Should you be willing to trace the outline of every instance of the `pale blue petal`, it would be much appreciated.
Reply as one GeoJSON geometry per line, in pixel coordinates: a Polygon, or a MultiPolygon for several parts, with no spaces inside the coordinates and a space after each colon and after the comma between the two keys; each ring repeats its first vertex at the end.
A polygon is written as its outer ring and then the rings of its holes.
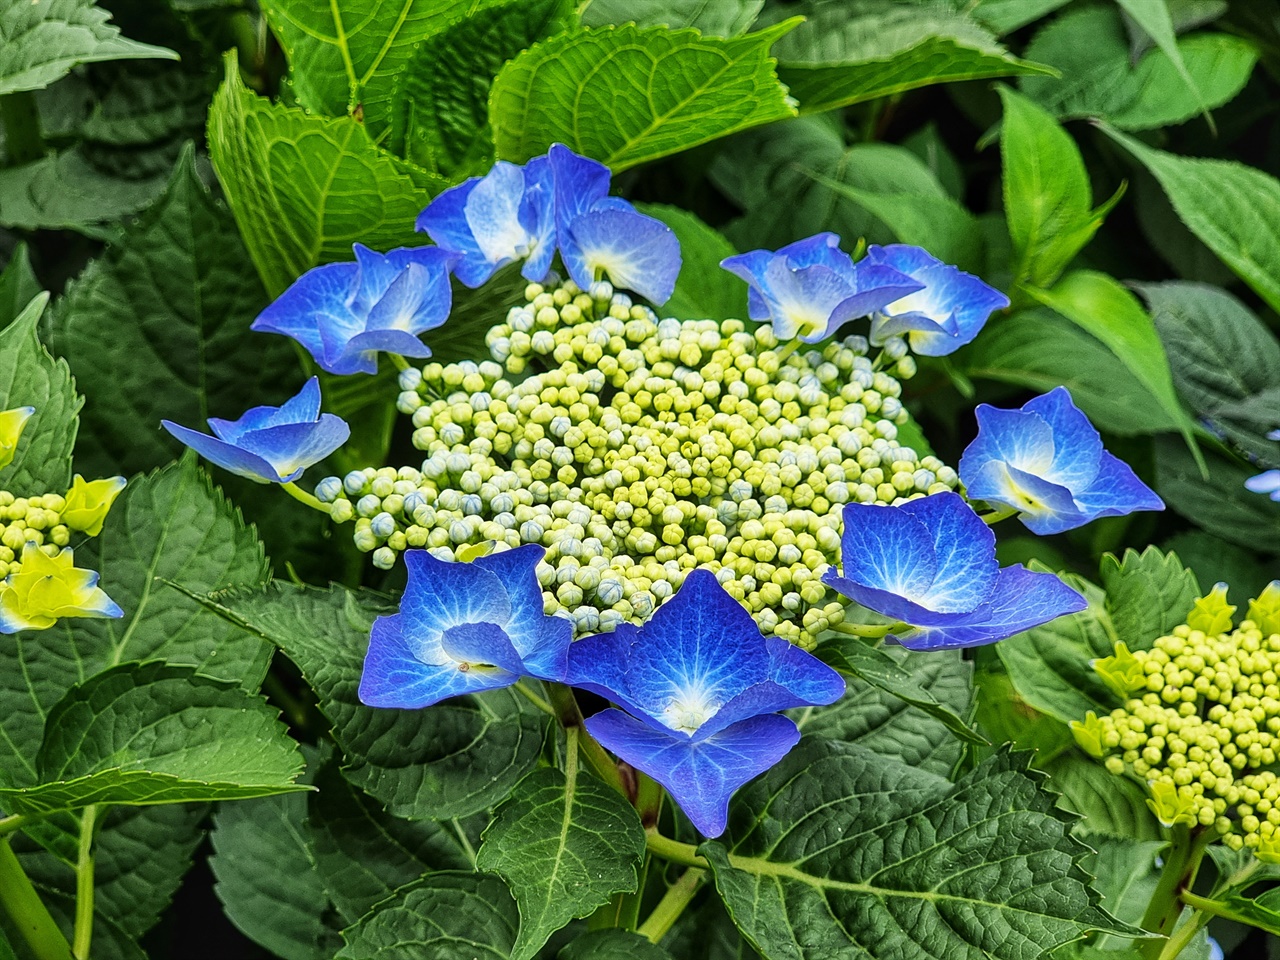
{"type": "Polygon", "coordinates": [[[697,744],[685,737],[666,735],[613,708],[586,720],[587,731],[614,754],[659,782],[703,835],[713,838],[725,831],[729,800],[736,790],[780,761],[799,740],[800,734],[792,721],[775,713],[744,720],[697,744]]]}
{"type": "Polygon", "coordinates": [[[317,463],[343,445],[350,436],[349,426],[341,418],[331,414],[322,414],[318,421],[303,423],[288,423],[246,433],[237,442],[241,448],[268,461],[280,475],[295,479],[305,468],[317,463]]]}
{"type": "MultiPolygon", "coordinates": [[[[1054,436],[1055,455],[1051,466],[1040,473],[1050,480],[1068,488],[1077,496],[1091,484],[1099,469],[1103,448],[1100,435],[1087,418],[1074,404],[1068,391],[1061,386],[1026,403],[1022,409],[1036,414],[1048,424],[1054,436]]],[[[1031,469],[1020,464],[1014,464],[1024,469],[1031,469]]]]}
{"type": "MultiPolygon", "coordinates": [[[[1046,476],[1053,464],[1057,453],[1055,433],[1051,425],[1035,412],[1024,410],[1007,410],[980,403],[975,410],[979,433],[963,452],[959,467],[960,476],[967,488],[972,486],[971,480],[986,463],[993,461],[1006,463],[1028,473],[1046,476]]],[[[979,499],[989,499],[984,495],[969,490],[969,497],[979,499]]]]}
{"type": "Polygon", "coordinates": [[[453,272],[464,285],[475,288],[483,284],[494,272],[494,267],[487,259],[472,234],[466,211],[467,201],[481,178],[474,177],[439,194],[417,218],[415,229],[426,232],[438,246],[459,256],[453,272]]]}
{"type": "Polygon", "coordinates": [[[796,337],[825,339],[831,327],[833,315],[837,309],[855,295],[850,268],[848,272],[837,271],[825,266],[815,266],[793,269],[785,258],[775,257],[766,269],[761,292],[770,309],[774,334],[784,341],[796,337]]]}
{"type": "Polygon", "coordinates": [[[873,244],[868,247],[865,260],[871,263],[885,264],[909,276],[914,276],[919,272],[929,268],[943,265],[942,262],[918,246],[902,244],[877,245],[873,244]]]}
{"type": "Polygon", "coordinates": [[[578,285],[586,290],[601,272],[606,273],[615,287],[634,291],[656,305],[663,303],[672,295],[681,264],[678,239],[667,225],[654,218],[615,206],[598,206],[569,221],[565,231],[560,234],[560,251],[567,270],[578,285]]]}
{"type": "Polygon", "coordinates": [[[836,591],[854,600],[861,605],[888,618],[917,626],[935,626],[949,623],[964,613],[934,611],[904,598],[896,593],[871,587],[839,575],[835,567],[828,567],[822,577],[822,581],[836,591]]]}
{"type": "Polygon", "coordinates": [[[290,482],[292,478],[283,478],[267,460],[215,437],[192,430],[163,419],[161,425],[178,440],[195,451],[206,460],[235,474],[261,483],[274,482],[290,482]]]}
{"type": "Polygon", "coordinates": [[[406,265],[369,313],[365,330],[394,329],[417,335],[440,326],[449,315],[451,304],[451,290],[446,269],[438,267],[433,269],[421,264],[413,263],[406,265]]]}
{"type": "Polygon", "coordinates": [[[540,282],[546,278],[556,251],[556,225],[554,201],[554,176],[548,159],[544,156],[532,159],[524,166],[525,190],[521,206],[520,219],[530,238],[530,248],[526,262],[521,272],[526,279],[540,282]]]}
{"type": "Polygon", "coordinates": [[[575,153],[562,144],[556,143],[549,148],[547,159],[552,175],[554,187],[554,209],[559,243],[562,249],[566,242],[569,224],[608,195],[611,173],[607,166],[575,153]]]}
{"type": "Polygon", "coordinates": [[[932,536],[926,527],[911,515],[895,508],[881,505],[850,503],[843,508],[844,531],[841,546],[841,566],[844,579],[914,601],[927,594],[938,571],[932,536]]]}
{"type": "Polygon", "coordinates": [[[975,473],[971,472],[973,483],[966,489],[970,498],[1015,508],[1021,521],[1033,532],[1039,535],[1049,535],[1082,525],[1090,519],[1080,508],[1072,494],[1067,488],[1005,464],[1001,461],[988,461],[975,473]]]}
{"type": "Polygon", "coordinates": [[[1280,469],[1272,469],[1246,479],[1244,485],[1248,490],[1254,493],[1271,495],[1272,499],[1280,501],[1280,469]]]}
{"type": "Polygon", "coordinates": [[[1099,470],[1096,476],[1087,488],[1077,493],[1077,499],[1082,507],[1091,517],[1123,515],[1137,511],[1159,511],[1164,509],[1165,505],[1161,498],[1135,475],[1133,470],[1124,462],[1104,451],[1101,455],[1099,470]]]}
{"type": "Polygon", "coordinates": [[[313,422],[318,418],[321,402],[321,398],[318,377],[311,377],[297,394],[280,407],[264,405],[252,408],[234,422],[211,417],[207,422],[218,437],[229,442],[234,442],[247,432],[290,423],[313,422]]]}
{"type": "Polygon", "coordinates": [[[474,666],[481,665],[499,667],[513,673],[523,673],[523,665],[520,657],[503,628],[491,623],[478,622],[459,624],[444,630],[441,636],[441,648],[451,659],[474,666]]]}
{"type": "Polygon", "coordinates": [[[919,313],[903,313],[891,316],[882,312],[886,307],[880,307],[872,317],[870,326],[869,339],[872,344],[878,346],[882,345],[891,337],[912,334],[937,336],[939,344],[955,337],[959,325],[951,315],[944,316],[941,321],[932,319],[919,313]]]}
{"type": "Polygon", "coordinates": [[[771,307],[760,292],[764,281],[765,271],[773,259],[773,254],[765,250],[757,250],[723,259],[720,264],[722,268],[738,276],[749,284],[748,295],[748,311],[750,319],[760,321],[769,320],[772,314],[771,307]]]}
{"type": "Polygon", "coordinates": [[[928,609],[940,612],[970,610],[988,598],[998,576],[994,533],[959,495],[950,491],[908,501],[897,508],[921,523],[932,537],[936,568],[933,581],[924,595],[912,598],[928,609]]]}
{"type": "Polygon", "coordinates": [[[476,559],[473,563],[492,574],[500,581],[508,596],[511,612],[505,631],[524,663],[525,671],[542,679],[559,681],[564,679],[568,651],[574,629],[567,619],[545,615],[543,594],[535,573],[536,567],[545,554],[544,548],[535,544],[526,544],[515,548],[476,559]]]}
{"type": "Polygon", "coordinates": [[[797,241],[778,249],[772,256],[784,259],[794,269],[815,266],[823,266],[837,272],[847,272],[852,269],[852,261],[848,254],[839,249],[839,236],[831,232],[823,232],[808,238],[797,241]]]}
{"type": "Polygon", "coordinates": [[[521,257],[528,247],[531,238],[520,219],[520,210],[524,192],[524,173],[519,167],[504,161],[497,161],[471,192],[465,204],[466,217],[475,241],[485,259],[496,268],[521,257]]]}
{"type": "Polygon", "coordinates": [[[329,371],[339,374],[366,373],[375,374],[378,366],[377,355],[380,351],[405,357],[424,358],[432,356],[430,348],[414,335],[398,330],[373,330],[355,335],[345,346],[341,355],[332,364],[329,371]]]}

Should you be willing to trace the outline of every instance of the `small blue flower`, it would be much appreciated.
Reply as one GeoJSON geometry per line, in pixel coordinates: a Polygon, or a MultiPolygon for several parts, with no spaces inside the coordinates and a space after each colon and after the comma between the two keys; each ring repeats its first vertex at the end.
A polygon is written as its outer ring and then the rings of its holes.
{"type": "Polygon", "coordinates": [[[1008,307],[1010,302],[1005,295],[979,279],[935,258],[919,247],[896,244],[886,246],[870,245],[864,263],[888,266],[910,277],[922,286],[917,291],[885,306],[872,317],[871,343],[878,345],[893,336],[906,336],[914,353],[927,356],[944,356],[972,341],[980,331],[993,311],[1008,307]]]}
{"type": "Polygon", "coordinates": [[[1247,489],[1253,493],[1268,494],[1273,501],[1280,502],[1280,469],[1272,469],[1247,479],[1244,484],[1247,489]]]}
{"type": "Polygon", "coordinates": [[[994,533],[957,494],[946,492],[892,506],[849,503],[843,510],[842,570],[827,569],[822,581],[867,608],[916,628],[914,632],[896,638],[907,648],[921,650],[965,647],[993,642],[1086,607],[1084,598],[1051,574],[1030,572],[1019,565],[1000,568],[996,559],[994,533]]]}
{"type": "Polygon", "coordinates": [[[399,248],[383,256],[358,243],[353,246],[357,261],[327,264],[309,270],[259,315],[250,329],[289,336],[301,343],[322,369],[335,374],[376,373],[378,351],[419,358],[431,356],[431,350],[418,338],[421,333],[442,325],[451,310],[451,292],[448,275],[455,256],[437,247],[399,248]]]}
{"type": "Polygon", "coordinates": [[[832,703],[845,692],[841,676],[808,653],[778,637],[764,638],[748,612],[722,588],[712,573],[701,569],[690,572],[678,592],[640,628],[622,624],[615,632],[579,640],[570,646],[567,683],[597,693],[618,705],[586,720],[587,731],[617,756],[661,783],[704,836],[717,836],[725,829],[729,797],[741,786],[779,761],[800,739],[795,723],[777,712],[791,707],[832,703]]]}
{"type": "Polygon", "coordinates": [[[517,260],[526,260],[521,272],[526,279],[540,281],[546,277],[555,253],[556,230],[551,172],[546,157],[537,157],[522,167],[499,160],[485,177],[473,177],[437,196],[418,217],[415,229],[427,232],[437,245],[461,256],[453,272],[464,285],[476,289],[499,268],[517,260]]]}
{"type": "Polygon", "coordinates": [[[561,144],[553,144],[547,156],[554,182],[556,235],[562,261],[572,280],[585,291],[606,272],[614,286],[634,291],[657,305],[671,297],[681,265],[679,243],[671,229],[659,220],[639,213],[629,202],[608,195],[610,172],[606,166],[578,155],[561,144]]]}
{"type": "Polygon", "coordinates": [[[374,623],[358,691],[361,702],[373,707],[422,708],[455,696],[510,686],[524,674],[544,679],[562,678],[573,627],[569,620],[546,616],[535,569],[545,552],[539,545],[529,544],[464,563],[442,561],[419,549],[405,552],[408,581],[398,614],[378,618],[374,623]]]}
{"type": "Polygon", "coordinates": [[[322,460],[345,442],[350,432],[348,425],[338,416],[320,413],[320,391],[317,378],[312,377],[299,393],[280,407],[262,406],[252,408],[235,422],[210,417],[208,423],[216,436],[210,436],[165,420],[160,422],[170,434],[211,462],[233,473],[260,482],[290,483],[299,477],[304,469],[322,460]]]}
{"type": "Polygon", "coordinates": [[[982,403],[975,409],[980,432],[963,453],[958,470],[969,498],[1015,507],[1024,525],[1036,534],[1049,535],[1078,527],[1100,516],[1124,515],[1139,510],[1163,510],[1163,501],[1135,475],[1130,467],[1103,449],[1100,436],[1084,414],[1073,403],[1067,389],[1059,387],[1026,403],[1020,410],[1004,410],[982,403]]]}
{"type": "Polygon", "coordinates": [[[829,337],[845,322],[870,315],[889,304],[922,289],[924,285],[891,267],[863,260],[856,264],[838,247],[839,237],[832,233],[822,233],[783,247],[775,252],[757,250],[724,259],[720,265],[749,283],[749,314],[752,320],[770,321],[775,335],[781,340],[799,339],[815,344],[829,337]]]}

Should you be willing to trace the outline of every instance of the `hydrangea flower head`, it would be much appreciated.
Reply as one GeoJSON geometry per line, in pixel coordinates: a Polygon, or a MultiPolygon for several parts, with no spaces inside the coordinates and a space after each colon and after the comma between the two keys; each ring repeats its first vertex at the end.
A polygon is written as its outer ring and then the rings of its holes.
{"type": "Polygon", "coordinates": [[[72,486],[65,496],[65,505],[61,513],[62,520],[70,529],[84,532],[90,536],[97,536],[101,531],[110,508],[127,483],[126,479],[120,476],[86,482],[81,475],[75,474],[72,486]]]}
{"type": "Polygon", "coordinates": [[[829,337],[845,322],[868,315],[923,288],[923,284],[889,266],[863,260],[856,264],[838,246],[839,239],[834,233],[822,233],[772,251],[757,250],[724,259],[720,265],[749,283],[748,313],[753,320],[768,320],[779,340],[799,339],[814,344],[829,337]]]}
{"type": "Polygon", "coordinates": [[[963,453],[958,469],[970,499],[1002,504],[1016,508],[1023,523],[1036,534],[1048,535],[1078,527],[1100,516],[1124,515],[1139,510],[1163,510],[1163,501],[1135,475],[1129,466],[1103,449],[1099,433],[1074,404],[1067,389],[1059,387],[1016,410],[999,409],[983,403],[975,409],[980,432],[963,453]]]}
{"type": "Polygon", "coordinates": [[[262,406],[252,408],[235,422],[210,417],[208,422],[214,433],[210,436],[165,420],[161,423],[169,433],[209,461],[231,472],[258,482],[289,483],[298,478],[305,468],[318,462],[342,445],[351,433],[348,426],[339,416],[319,413],[321,400],[318,379],[313,376],[299,393],[280,407],[262,406]]]}
{"type": "Polygon", "coordinates": [[[1006,296],[980,279],[942,262],[919,247],[901,244],[883,246],[871,245],[863,262],[892,268],[918,282],[921,286],[916,291],[883,307],[872,317],[871,342],[878,345],[893,336],[905,336],[914,352],[926,356],[944,356],[973,341],[993,311],[1008,307],[1010,302],[1006,296]]]}
{"type": "Polygon", "coordinates": [[[571,278],[584,290],[606,273],[614,286],[631,290],[659,305],[671,297],[681,265],[679,243],[669,227],[655,218],[640,213],[624,199],[608,196],[610,173],[605,165],[576,154],[561,144],[553,144],[547,156],[554,180],[556,236],[562,260],[571,278]]]}
{"type": "Polygon", "coordinates": [[[322,369],[335,374],[376,373],[378,351],[413,357],[429,357],[432,351],[418,338],[422,333],[441,325],[449,315],[452,297],[448,276],[454,255],[438,247],[400,248],[383,255],[358,243],[354,245],[356,261],[327,264],[309,270],[259,315],[250,329],[287,335],[301,343],[322,369]]]}
{"type": "Polygon", "coordinates": [[[830,567],[823,576],[823,582],[867,608],[916,628],[913,633],[896,638],[907,648],[921,650],[965,647],[993,642],[1086,607],[1085,599],[1052,574],[1031,572],[1019,565],[1000,568],[996,559],[994,534],[957,493],[944,492],[892,506],[852,503],[845,505],[840,572],[830,567]]]}
{"type": "Polygon", "coordinates": [[[618,705],[588,718],[586,728],[599,742],[629,764],[660,782],[704,836],[718,836],[726,826],[729,797],[741,786],[779,761],[800,739],[796,725],[777,712],[791,707],[832,703],[845,692],[840,675],[795,645],[777,637],[765,638],[747,611],[704,569],[694,569],[677,592],[641,628],[623,624],[614,633],[585,638],[570,646],[567,683],[597,693],[618,705]]]}
{"type": "Polygon", "coordinates": [[[35,408],[31,406],[25,406],[0,412],[0,470],[9,465],[15,456],[17,445],[23,429],[27,422],[35,412],[35,408]]]}
{"type": "Polygon", "coordinates": [[[439,194],[418,217],[415,229],[426,232],[438,246],[461,256],[453,271],[461,282],[472,289],[481,286],[498,268],[518,260],[525,260],[521,273],[527,280],[540,281],[546,277],[556,250],[556,224],[551,171],[546,157],[537,157],[522,167],[500,160],[484,177],[474,177],[439,194]]]}
{"type": "Polygon", "coordinates": [[[544,615],[542,592],[534,571],[545,552],[541,546],[526,545],[464,563],[439,560],[426,551],[408,551],[405,556],[409,579],[398,614],[378,618],[373,627],[359,688],[360,701],[374,707],[422,708],[451,697],[509,686],[525,674],[549,680],[563,676],[573,626],[568,620],[544,615]]]}
{"type": "Polygon", "coordinates": [[[94,571],[74,567],[73,551],[67,547],[51,557],[33,542],[27,542],[21,555],[21,569],[0,581],[0,633],[10,634],[22,630],[48,628],[62,617],[120,618],[124,612],[104,591],[97,587],[99,575],[94,571]]]}

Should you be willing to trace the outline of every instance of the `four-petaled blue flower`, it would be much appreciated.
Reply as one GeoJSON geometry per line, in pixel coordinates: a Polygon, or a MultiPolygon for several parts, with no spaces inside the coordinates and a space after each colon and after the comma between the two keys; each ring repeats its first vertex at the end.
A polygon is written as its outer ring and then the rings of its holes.
{"type": "Polygon", "coordinates": [[[419,338],[420,334],[443,324],[451,309],[449,270],[456,256],[440,247],[400,248],[383,255],[355,243],[355,262],[332,263],[310,269],[259,315],[250,329],[287,335],[301,343],[322,369],[335,374],[376,373],[378,351],[420,358],[431,356],[431,351],[419,338]]]}
{"type": "Polygon", "coordinates": [[[1023,523],[1036,534],[1047,535],[1078,527],[1100,516],[1121,515],[1140,510],[1163,510],[1163,501],[1135,475],[1128,465],[1104,450],[1098,431],[1073,403],[1067,389],[1059,387],[1028,402],[1019,410],[1004,410],[982,403],[975,409],[980,432],[960,458],[959,473],[969,498],[1014,507],[1023,523]]]}
{"type": "Polygon", "coordinates": [[[849,256],[838,248],[839,237],[832,233],[822,233],[783,247],[775,252],[757,250],[724,259],[720,265],[750,284],[748,304],[750,319],[770,321],[775,335],[782,341],[798,338],[809,343],[817,343],[832,335],[844,322],[864,317],[923,288],[924,284],[888,266],[864,260],[855,264],[849,256]]]}
{"type": "Polygon", "coordinates": [[[299,477],[304,469],[322,460],[345,442],[350,432],[348,425],[337,415],[320,414],[320,391],[317,378],[312,377],[299,393],[280,407],[262,406],[252,408],[235,422],[210,417],[208,423],[216,436],[210,436],[165,420],[160,421],[170,434],[211,462],[233,473],[260,482],[290,483],[299,477]]]}
{"type": "Polygon", "coordinates": [[[879,345],[891,336],[905,336],[914,352],[926,356],[944,356],[975,339],[993,311],[1009,307],[1010,301],[1004,294],[979,279],[937,259],[919,247],[896,244],[885,246],[871,245],[863,263],[890,267],[918,282],[921,286],[917,291],[888,304],[872,316],[870,342],[879,345]]]}
{"type": "Polygon", "coordinates": [[[556,250],[556,224],[551,170],[546,157],[537,157],[522,167],[499,160],[485,177],[473,177],[437,196],[416,220],[416,230],[425,231],[442,248],[461,255],[453,271],[461,282],[472,289],[481,286],[499,267],[523,259],[522,276],[538,282],[546,277],[556,250]]]}
{"type": "Polygon", "coordinates": [[[837,673],[801,649],[778,637],[764,638],[749,613],[723,589],[708,570],[691,570],[679,591],[640,628],[624,625],[615,632],[582,639],[570,646],[567,683],[599,694],[618,705],[588,718],[585,728],[607,749],[661,783],[704,836],[715,837],[725,829],[729,798],[735,790],[779,761],[800,739],[795,723],[776,712],[791,707],[832,703],[844,693],[844,682],[837,673]]]}
{"type": "Polygon", "coordinates": [[[398,614],[378,618],[374,623],[358,691],[361,702],[374,707],[422,708],[451,697],[509,686],[525,674],[549,680],[563,677],[573,627],[569,620],[545,616],[543,596],[534,570],[546,551],[540,545],[528,544],[466,563],[441,561],[425,551],[413,550],[404,553],[409,578],[398,614]]]}
{"type": "Polygon", "coordinates": [[[996,559],[994,534],[957,493],[946,492],[892,506],[849,503],[843,508],[842,571],[829,568],[822,581],[866,607],[917,629],[896,638],[907,648],[921,650],[965,647],[993,642],[1086,607],[1085,599],[1052,574],[1031,572],[1019,565],[1000,568],[996,559]]]}

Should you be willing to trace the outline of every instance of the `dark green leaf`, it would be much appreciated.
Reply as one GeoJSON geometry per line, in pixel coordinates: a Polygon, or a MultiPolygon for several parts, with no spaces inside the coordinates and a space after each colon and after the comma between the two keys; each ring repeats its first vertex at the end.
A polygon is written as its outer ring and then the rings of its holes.
{"type": "Polygon", "coordinates": [[[590,932],[573,940],[557,954],[557,960],[671,960],[671,955],[665,950],[641,936],[619,929],[604,929],[590,932]]]}
{"type": "MultiPolygon", "coordinates": [[[[1158,856],[1168,846],[1159,836],[1158,827],[1154,834],[1138,839],[1121,836],[1109,836],[1092,832],[1083,833],[1081,837],[1094,851],[1085,858],[1081,866],[1095,879],[1095,887],[1102,896],[1102,905],[1109,913],[1126,922],[1139,925],[1155,891],[1160,875],[1158,856]]],[[[1099,951],[1105,950],[1117,960],[1123,960],[1124,954],[1110,954],[1110,951],[1133,950],[1134,942],[1108,937],[1100,937],[1091,945],[1099,951]]],[[[1178,956],[1184,960],[1195,960],[1202,955],[1192,947],[1178,956]]],[[[1124,782],[1140,791],[1136,784],[1103,774],[1116,783],[1124,782]]]]}
{"type": "Polygon", "coordinates": [[[662,306],[662,316],[683,319],[747,319],[747,285],[739,278],[720,267],[721,260],[739,253],[729,241],[694,215],[677,207],[660,204],[638,204],[639,210],[664,222],[673,230],[679,242],[682,261],[681,269],[672,297],[662,306]]]}
{"type": "Polygon", "coordinates": [[[1266,532],[1275,530],[1280,522],[1280,504],[1246,489],[1243,482],[1259,471],[1235,459],[1208,452],[1209,480],[1204,478],[1188,452],[1167,438],[1158,438],[1156,446],[1156,490],[1170,508],[1217,537],[1267,555],[1280,554],[1280,541],[1266,532]]]}
{"type": "Polygon", "coordinates": [[[1196,574],[1202,595],[1211,585],[1226,581],[1234,598],[1252,598],[1259,595],[1271,578],[1265,565],[1251,552],[1200,530],[1185,530],[1165,540],[1161,545],[1166,551],[1175,553],[1196,574]]]}
{"type": "Polygon", "coordinates": [[[550,935],[573,919],[586,916],[609,901],[614,894],[635,892],[638,881],[638,869],[645,850],[645,831],[635,810],[614,789],[579,771],[572,763],[567,774],[555,769],[538,770],[524,779],[494,813],[494,819],[485,832],[475,867],[495,873],[506,880],[519,905],[520,933],[512,949],[511,960],[532,960],[550,935]]]}
{"type": "Polygon", "coordinates": [[[796,24],[788,21],[765,30],[732,39],[699,36],[696,32],[622,26],[580,30],[544,40],[510,62],[495,79],[490,100],[490,116],[498,157],[519,163],[544,152],[556,141],[611,166],[613,173],[744,129],[793,115],[795,110],[775,74],[768,48],[796,24]],[[647,90],[645,97],[634,95],[637,89],[647,90]]]}
{"type": "Polygon", "coordinates": [[[1175,626],[1185,623],[1195,601],[1201,594],[1195,574],[1186,569],[1175,554],[1167,554],[1149,545],[1141,554],[1132,549],[1126,551],[1121,562],[1110,553],[1103,557],[1101,564],[1101,582],[1106,592],[1106,608],[1118,639],[1127,644],[1130,650],[1149,649],[1156,639],[1169,635],[1175,626]]]}
{"type": "Polygon", "coordinates": [[[28,303],[16,319],[0,332],[0,411],[31,405],[36,411],[25,425],[12,461],[0,470],[0,487],[18,496],[65,492],[70,487],[72,453],[77,431],[77,414],[82,404],[66,361],[52,358],[37,336],[37,325],[48,301],[48,293],[41,293],[28,303]]]}
{"type": "Polygon", "coordinates": [[[412,227],[418,213],[447,182],[376,148],[362,124],[353,118],[325,119],[257,97],[243,86],[234,57],[227,60],[228,73],[214,100],[209,119],[209,146],[212,160],[250,254],[270,296],[277,296],[304,271],[322,263],[352,259],[351,245],[357,241],[378,250],[423,243],[412,227]]]}
{"type": "Polygon", "coordinates": [[[99,168],[79,150],[73,149],[61,153],[50,154],[34,162],[0,170],[0,224],[23,229],[73,229],[104,239],[106,234],[99,225],[142,210],[162,191],[165,182],[164,173],[137,180],[124,180],[99,168]]]}
{"type": "Polygon", "coordinates": [[[630,23],[641,27],[664,26],[672,29],[695,28],[705,35],[728,37],[736,36],[748,30],[765,5],[764,0],[650,0],[640,5],[631,0],[589,0],[582,12],[582,24],[591,27],[630,23]]]}
{"type": "Polygon", "coordinates": [[[988,957],[1030,960],[1091,930],[1134,931],[1104,912],[1079,863],[1089,849],[1071,837],[1069,816],[1055,809],[1054,798],[1025,767],[1026,755],[996,754],[956,784],[857,747],[807,739],[764,777],[743,789],[735,799],[726,835],[699,848],[710,862],[719,891],[740,930],[769,960],[803,960],[863,953],[872,957],[915,957],[948,960],[988,957]]]}
{"type": "Polygon", "coordinates": [[[28,248],[25,242],[17,245],[12,252],[9,260],[0,275],[0,329],[2,329],[17,317],[22,311],[41,291],[41,287],[32,269],[28,248]]]}
{"type": "Polygon", "coordinates": [[[997,33],[1002,35],[1016,30],[1033,22],[1067,4],[1071,0],[979,0],[969,6],[971,15],[997,33]]]}
{"type": "Polygon", "coordinates": [[[475,873],[439,872],[401,889],[395,899],[388,901],[342,934],[347,945],[337,954],[336,960],[401,960],[408,955],[429,957],[433,960],[508,960],[516,939],[519,922],[516,904],[501,881],[494,877],[475,873]]]}
{"type": "MultiPolygon", "coordinates": [[[[1040,767],[1050,775],[1050,787],[1061,793],[1060,805],[1083,817],[1078,834],[1085,830],[1090,834],[1125,840],[1162,840],[1162,830],[1147,805],[1148,792],[1145,787],[1132,779],[1113,775],[1097,760],[1076,749],[1073,742],[1071,747],[1040,767]]],[[[1136,917],[1111,910],[1120,918],[1137,924],[1141,919],[1141,910],[1136,917]]]]}

